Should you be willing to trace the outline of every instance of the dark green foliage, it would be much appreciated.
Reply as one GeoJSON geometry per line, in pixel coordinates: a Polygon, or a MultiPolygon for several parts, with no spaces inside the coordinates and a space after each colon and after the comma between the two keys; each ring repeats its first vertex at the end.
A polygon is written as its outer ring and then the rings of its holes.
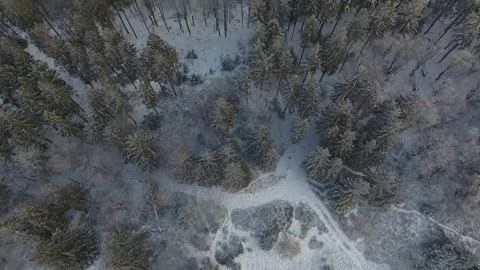
{"type": "Polygon", "coordinates": [[[396,10],[396,27],[400,33],[411,35],[416,35],[420,29],[420,22],[423,11],[425,7],[425,2],[421,0],[413,0],[415,1],[404,2],[399,5],[396,10]]]}
{"type": "Polygon", "coordinates": [[[111,270],[147,270],[151,269],[151,264],[150,260],[153,253],[151,250],[146,247],[146,240],[148,239],[148,235],[147,231],[136,226],[122,226],[108,236],[106,243],[106,269],[111,270]]]}
{"type": "Polygon", "coordinates": [[[366,69],[360,68],[354,75],[349,78],[344,82],[338,82],[334,84],[334,88],[333,92],[330,97],[332,101],[336,101],[340,99],[345,100],[349,100],[352,104],[355,110],[355,111],[359,111],[363,108],[372,108],[378,101],[379,97],[378,84],[375,79],[371,77],[366,69]]]}
{"type": "Polygon", "coordinates": [[[127,138],[125,145],[125,151],[128,159],[135,163],[139,167],[147,171],[148,171],[156,167],[157,165],[159,151],[154,134],[142,130],[140,130],[135,133],[127,138]]]}
{"type": "Polygon", "coordinates": [[[82,229],[67,230],[63,230],[55,232],[49,241],[40,242],[34,251],[32,260],[36,263],[42,266],[48,267],[54,270],[81,270],[85,269],[92,264],[95,259],[99,254],[99,249],[96,240],[94,230],[81,228],[82,229]]]}
{"type": "Polygon", "coordinates": [[[391,1],[387,1],[380,5],[370,16],[370,21],[368,25],[369,39],[373,39],[382,38],[385,33],[390,30],[395,22],[395,5],[391,1]]]}
{"type": "Polygon", "coordinates": [[[169,81],[173,79],[178,63],[178,56],[176,50],[171,46],[154,34],[150,34],[149,38],[148,38],[146,47],[142,53],[141,59],[143,64],[143,72],[147,75],[150,80],[155,81],[169,81]]]}
{"type": "Polygon", "coordinates": [[[468,270],[477,269],[479,262],[478,258],[460,242],[456,243],[444,236],[433,243],[427,243],[426,247],[424,251],[425,261],[423,266],[419,266],[418,269],[423,270],[468,270]]]}
{"type": "Polygon", "coordinates": [[[225,98],[219,98],[215,103],[215,104],[211,110],[210,114],[211,120],[211,126],[219,136],[224,137],[228,136],[235,123],[235,117],[236,111],[234,105],[225,98]]]}
{"type": "Polygon", "coordinates": [[[263,169],[267,171],[273,171],[275,168],[279,158],[278,154],[274,147],[270,129],[266,128],[268,127],[261,126],[252,131],[249,135],[247,139],[247,153],[251,159],[263,169]]]}
{"type": "Polygon", "coordinates": [[[322,72],[330,76],[334,74],[341,63],[344,57],[346,50],[346,42],[345,38],[341,36],[335,37],[330,37],[322,44],[320,52],[320,56],[322,60],[321,65],[322,72]]]}
{"type": "Polygon", "coordinates": [[[68,184],[61,186],[56,186],[52,188],[52,194],[57,204],[63,207],[68,209],[85,210],[88,208],[88,203],[90,199],[89,190],[84,183],[76,182],[72,182],[68,184]]]}
{"type": "Polygon", "coordinates": [[[336,211],[343,212],[350,210],[358,204],[366,200],[370,192],[370,187],[369,183],[365,181],[360,178],[348,177],[339,177],[328,192],[328,196],[330,199],[333,207],[336,211]]]}
{"type": "Polygon", "coordinates": [[[298,119],[295,123],[292,130],[292,143],[294,143],[295,144],[300,142],[304,137],[309,125],[308,119],[298,119]]]}
{"type": "Polygon", "coordinates": [[[252,175],[247,164],[233,147],[227,145],[221,152],[216,150],[208,149],[198,156],[188,151],[184,150],[179,151],[176,156],[176,175],[186,183],[198,184],[202,186],[221,186],[230,191],[237,191],[245,187],[250,183],[252,175]]]}
{"type": "Polygon", "coordinates": [[[343,165],[342,160],[337,158],[332,158],[328,150],[328,149],[317,147],[314,152],[311,153],[303,163],[304,168],[308,177],[319,182],[326,183],[330,183],[335,180],[342,169],[343,165]]]}
{"type": "Polygon", "coordinates": [[[398,202],[402,199],[403,194],[401,188],[401,181],[393,173],[384,171],[380,171],[376,170],[369,173],[366,178],[370,185],[370,192],[368,200],[368,203],[373,206],[381,208],[385,208],[398,202]]]}

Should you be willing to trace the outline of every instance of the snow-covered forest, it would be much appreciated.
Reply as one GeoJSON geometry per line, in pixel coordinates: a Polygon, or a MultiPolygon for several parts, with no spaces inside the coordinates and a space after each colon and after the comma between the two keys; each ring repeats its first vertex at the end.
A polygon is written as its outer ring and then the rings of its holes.
{"type": "Polygon", "coordinates": [[[284,270],[313,269],[396,270],[480,270],[480,4],[479,0],[0,0],[0,269],[63,270],[174,270],[187,269],[284,270]]]}

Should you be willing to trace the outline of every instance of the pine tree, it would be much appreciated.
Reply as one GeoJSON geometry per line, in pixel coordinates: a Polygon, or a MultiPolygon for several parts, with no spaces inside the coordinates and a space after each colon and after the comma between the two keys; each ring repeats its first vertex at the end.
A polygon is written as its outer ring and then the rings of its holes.
{"type": "Polygon", "coordinates": [[[127,154],[127,158],[133,162],[138,166],[146,171],[150,171],[157,166],[158,152],[158,148],[156,144],[154,135],[150,133],[145,131],[140,130],[135,133],[127,138],[125,150],[127,154]]]}
{"type": "Polygon", "coordinates": [[[252,174],[249,167],[247,163],[233,147],[231,144],[225,146],[222,150],[221,154],[224,161],[226,165],[223,170],[224,179],[221,183],[221,186],[229,191],[235,192],[240,190],[248,186],[252,179],[252,174]]]}
{"type": "Polygon", "coordinates": [[[306,19],[305,25],[305,29],[302,33],[302,52],[299,60],[299,64],[301,63],[304,53],[305,49],[315,43],[319,42],[320,37],[320,24],[315,15],[313,14],[306,19]]]}
{"type": "Polygon", "coordinates": [[[342,130],[351,130],[353,125],[354,119],[353,108],[351,102],[347,100],[340,100],[330,104],[322,111],[320,119],[318,125],[320,132],[326,132],[329,128],[336,127],[340,128],[342,130]]]}
{"type": "Polygon", "coordinates": [[[333,208],[337,211],[342,212],[347,211],[366,200],[370,191],[370,184],[362,179],[350,177],[346,177],[344,178],[338,178],[335,182],[332,188],[329,190],[328,195],[332,203],[333,208]]]}
{"type": "Polygon", "coordinates": [[[334,16],[333,15],[338,13],[339,7],[336,0],[316,0],[317,4],[317,9],[319,12],[317,15],[320,19],[321,24],[319,33],[322,34],[322,30],[324,26],[328,19],[329,19],[334,16]]]}
{"type": "Polygon", "coordinates": [[[97,89],[94,89],[90,87],[87,90],[87,96],[91,110],[90,118],[91,118],[87,126],[87,130],[92,136],[97,138],[102,137],[102,133],[104,128],[114,117],[112,113],[105,100],[105,96],[102,92],[97,89]]]}
{"type": "Polygon", "coordinates": [[[169,45],[159,37],[154,34],[150,34],[148,39],[147,44],[142,54],[143,71],[151,80],[155,81],[160,84],[161,81],[169,82],[172,88],[172,91],[176,94],[175,88],[172,83],[173,78],[175,74],[178,63],[178,55],[174,48],[169,45]]]}
{"type": "Polygon", "coordinates": [[[292,132],[292,143],[296,144],[300,142],[304,137],[308,128],[309,124],[308,119],[298,119],[294,124],[292,132]]]}
{"type": "Polygon", "coordinates": [[[454,243],[449,240],[445,241],[441,241],[440,244],[436,243],[432,245],[426,245],[425,256],[426,259],[423,266],[419,269],[424,270],[430,269],[435,270],[452,270],[457,269],[461,270],[474,269],[478,266],[478,260],[471,251],[467,248],[461,243],[454,243]]]}
{"type": "Polygon", "coordinates": [[[137,58],[137,51],[135,47],[131,44],[122,36],[117,32],[111,31],[106,33],[105,41],[105,53],[106,57],[109,61],[115,70],[121,71],[123,73],[121,75],[125,77],[119,79],[127,80],[134,85],[134,82],[137,77],[139,66],[139,61],[137,58]]]}
{"type": "Polygon", "coordinates": [[[105,96],[105,100],[107,105],[110,109],[113,116],[119,116],[124,114],[130,118],[135,125],[137,121],[129,114],[133,109],[129,101],[127,94],[122,91],[119,86],[114,83],[110,81],[104,81],[103,84],[103,92],[105,96]]]}
{"type": "Polygon", "coordinates": [[[176,151],[175,158],[175,168],[176,176],[182,180],[187,183],[195,183],[198,176],[195,173],[195,166],[198,164],[197,159],[194,154],[189,151],[184,149],[181,149],[176,151]]]}
{"type": "Polygon", "coordinates": [[[271,18],[268,23],[267,28],[265,40],[266,45],[267,44],[273,44],[278,41],[281,41],[283,36],[283,32],[282,28],[278,22],[276,18],[271,18]]]}
{"type": "Polygon", "coordinates": [[[78,270],[85,269],[92,264],[99,254],[99,249],[93,229],[83,229],[65,230],[55,232],[50,240],[48,241],[41,242],[33,254],[32,260],[42,266],[48,267],[55,270],[78,270]]]}
{"type": "Polygon", "coordinates": [[[13,111],[6,112],[2,118],[6,119],[4,128],[5,128],[9,135],[16,144],[16,145],[21,146],[40,145],[40,140],[43,136],[42,119],[37,115],[21,109],[13,111]]]}
{"type": "Polygon", "coordinates": [[[215,150],[208,149],[202,153],[198,159],[195,165],[196,169],[195,171],[197,176],[196,177],[198,180],[198,184],[206,186],[214,186],[219,184],[223,178],[223,163],[221,159],[221,155],[215,150]]]}
{"type": "Polygon", "coordinates": [[[420,22],[424,8],[425,10],[426,2],[419,0],[415,0],[408,2],[404,2],[399,5],[396,10],[396,27],[400,33],[414,36],[419,32],[420,28],[420,22]]]}
{"type": "Polygon", "coordinates": [[[387,207],[400,201],[402,194],[400,186],[400,180],[391,172],[375,170],[368,174],[368,178],[367,179],[370,184],[370,192],[369,196],[368,203],[376,207],[383,208],[387,207]]]}
{"type": "Polygon", "coordinates": [[[367,44],[373,39],[379,39],[383,37],[385,33],[391,29],[394,24],[396,20],[395,15],[395,4],[390,1],[386,1],[386,2],[380,5],[373,14],[370,15],[370,20],[368,26],[368,35],[367,44]]]}
{"type": "Polygon", "coordinates": [[[239,161],[233,162],[227,164],[224,170],[224,176],[225,180],[223,181],[221,185],[228,190],[233,192],[238,191],[248,186],[251,181],[252,176],[247,164],[243,161],[239,161]]]}
{"type": "Polygon", "coordinates": [[[270,79],[274,73],[274,56],[266,53],[262,51],[257,51],[259,52],[254,53],[253,57],[249,66],[249,75],[253,81],[262,83],[270,79]]]}
{"type": "Polygon", "coordinates": [[[140,270],[151,270],[150,259],[153,254],[151,250],[147,248],[146,243],[149,235],[146,230],[140,228],[134,225],[124,225],[118,228],[107,237],[106,244],[106,269],[111,270],[133,269],[140,270]]]}
{"type": "Polygon", "coordinates": [[[324,78],[325,74],[329,76],[333,75],[336,71],[341,63],[342,63],[343,57],[346,51],[346,42],[344,36],[339,36],[335,37],[329,37],[321,47],[320,56],[322,60],[321,64],[321,68],[323,73],[320,82],[324,78]]]}
{"type": "Polygon", "coordinates": [[[350,156],[353,150],[354,150],[356,138],[356,132],[350,130],[346,130],[338,134],[337,133],[335,137],[329,139],[328,147],[331,152],[335,158],[336,157],[340,158],[343,160],[347,160],[350,156]]]}
{"type": "Polygon", "coordinates": [[[302,118],[316,117],[318,112],[319,96],[321,92],[319,83],[312,77],[303,85],[303,90],[301,93],[297,106],[297,110],[302,118]]]}
{"type": "Polygon", "coordinates": [[[159,101],[159,98],[157,94],[152,87],[151,88],[150,82],[142,82],[140,86],[140,91],[142,99],[142,103],[149,109],[153,109],[158,116],[160,114],[156,108],[156,107],[159,101]]]}
{"type": "Polygon", "coordinates": [[[27,0],[3,0],[0,4],[3,9],[5,10],[9,17],[13,19],[17,24],[25,28],[31,28],[34,24],[43,21],[42,14],[37,7],[33,1],[27,0]]]}
{"type": "Polygon", "coordinates": [[[211,111],[211,123],[212,127],[216,132],[216,133],[222,137],[227,137],[234,125],[235,121],[235,114],[236,114],[234,105],[224,98],[221,98],[216,101],[214,106],[211,111]]]}
{"type": "Polygon", "coordinates": [[[46,173],[47,167],[47,163],[48,159],[43,151],[37,146],[25,146],[24,147],[20,146],[16,151],[14,159],[23,167],[32,173],[37,174],[41,174],[46,173]]]}
{"type": "Polygon", "coordinates": [[[336,179],[342,168],[343,164],[341,160],[332,158],[330,154],[328,149],[319,147],[317,147],[307,158],[303,164],[305,170],[308,177],[314,180],[325,183],[330,183],[336,179]]]}
{"type": "Polygon", "coordinates": [[[364,108],[372,108],[379,100],[378,82],[368,74],[370,73],[364,68],[360,67],[353,76],[347,79],[345,83],[339,82],[334,84],[334,88],[333,92],[330,97],[332,101],[336,101],[340,99],[347,100],[351,101],[353,106],[354,106],[355,110],[359,111],[364,108]]]}
{"type": "Polygon", "coordinates": [[[270,130],[267,128],[262,126],[253,131],[248,135],[247,142],[247,152],[251,159],[259,164],[262,169],[269,171],[273,171],[278,161],[279,157],[273,145],[273,141],[272,139],[270,130]]]}
{"type": "Polygon", "coordinates": [[[71,137],[77,135],[80,130],[78,124],[72,121],[70,118],[64,117],[54,112],[46,111],[44,111],[43,118],[50,124],[56,128],[61,135],[67,137],[71,137]]]}
{"type": "Polygon", "coordinates": [[[56,232],[65,229],[68,223],[65,214],[68,209],[62,206],[58,205],[54,203],[49,203],[33,201],[29,201],[21,206],[19,210],[19,216],[28,222],[32,224],[32,226],[47,231],[50,236],[56,232]]]}

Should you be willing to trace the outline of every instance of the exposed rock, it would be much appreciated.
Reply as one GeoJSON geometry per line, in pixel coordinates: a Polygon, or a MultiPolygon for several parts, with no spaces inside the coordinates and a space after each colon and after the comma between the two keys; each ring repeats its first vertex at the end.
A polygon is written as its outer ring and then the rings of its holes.
{"type": "Polygon", "coordinates": [[[297,240],[290,235],[286,233],[282,233],[282,235],[279,240],[276,247],[277,252],[283,257],[291,258],[296,256],[297,255],[301,252],[301,248],[300,245],[297,240]]]}
{"type": "Polygon", "coordinates": [[[194,233],[204,233],[202,234],[216,233],[222,224],[227,214],[227,210],[221,206],[212,201],[200,200],[193,196],[187,195],[183,193],[177,193],[173,195],[171,200],[174,204],[165,206],[164,210],[167,220],[173,220],[181,227],[187,231],[191,231],[194,233]]]}
{"type": "Polygon", "coordinates": [[[217,249],[215,253],[215,258],[219,264],[227,266],[233,269],[238,269],[239,265],[235,266],[236,265],[234,261],[235,257],[243,253],[244,249],[241,241],[239,237],[235,235],[231,235],[227,242],[221,242],[217,243],[217,249]]]}
{"type": "Polygon", "coordinates": [[[328,231],[324,223],[320,219],[318,215],[313,211],[309,205],[303,203],[299,203],[295,208],[294,217],[296,219],[300,222],[301,226],[301,233],[300,238],[304,239],[311,228],[316,227],[320,233],[328,231]]]}
{"type": "Polygon", "coordinates": [[[237,228],[246,231],[251,231],[251,233],[259,242],[261,248],[265,250],[270,250],[277,239],[280,232],[288,230],[291,224],[293,215],[293,206],[287,202],[276,200],[278,201],[273,201],[260,206],[243,209],[234,209],[231,214],[231,223],[237,228]]]}

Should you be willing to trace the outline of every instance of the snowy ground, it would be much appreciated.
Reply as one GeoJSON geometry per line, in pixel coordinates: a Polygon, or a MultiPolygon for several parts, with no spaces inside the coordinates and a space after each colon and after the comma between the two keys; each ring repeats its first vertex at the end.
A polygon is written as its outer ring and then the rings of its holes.
{"type": "MultiPolygon", "coordinates": [[[[435,126],[429,130],[407,129],[400,134],[398,144],[389,158],[391,163],[396,163],[402,177],[410,179],[406,184],[407,203],[385,210],[360,208],[346,216],[331,213],[322,197],[313,192],[301,166],[305,156],[319,143],[312,123],[307,137],[299,145],[290,144],[290,130],[295,117],[280,119],[272,112],[270,121],[258,120],[263,108],[270,105],[265,95],[255,88],[248,101],[241,100],[245,112],[240,129],[260,121],[271,125],[276,145],[283,155],[274,173],[257,175],[255,181],[243,191],[234,194],[218,189],[179,184],[173,177],[170,168],[163,168],[154,174],[165,198],[181,192],[179,202],[191,198],[203,206],[193,210],[170,206],[171,202],[165,202],[166,212],[191,211],[198,215],[191,218],[219,224],[215,231],[201,232],[202,244],[189,244],[200,221],[190,220],[181,225],[195,227],[190,231],[182,227],[166,227],[177,223],[166,215],[162,223],[167,230],[154,235],[155,248],[167,261],[154,263],[158,269],[196,269],[185,265],[193,258],[198,268],[203,257],[215,262],[216,250],[220,242],[235,235],[241,237],[244,251],[233,259],[243,270],[298,269],[322,269],[325,264],[337,269],[411,269],[406,260],[413,259],[423,240],[440,230],[468,244],[473,250],[478,251],[480,244],[475,233],[479,229],[480,219],[473,206],[461,204],[452,205],[447,202],[454,197],[449,189],[451,182],[436,184],[436,189],[430,194],[428,188],[437,178],[428,176],[420,179],[418,171],[426,164],[412,155],[424,143],[434,141],[433,136],[445,136],[470,142],[465,134],[475,133],[480,123],[476,108],[467,107],[465,97],[478,82],[477,76],[456,77],[456,70],[437,81],[437,76],[452,63],[460,62],[456,68],[470,64],[470,59],[461,52],[454,53],[442,64],[436,63],[445,50],[440,49],[433,59],[416,72],[412,78],[409,73],[431,45],[430,37],[436,37],[441,29],[434,29],[427,37],[413,40],[407,39],[377,41],[367,48],[361,62],[375,72],[386,96],[401,93],[414,93],[427,100],[420,113],[423,121],[435,126]],[[239,229],[232,221],[232,213],[239,209],[256,208],[279,200],[296,207],[302,203],[310,207],[326,230],[311,228],[302,236],[299,220],[294,218],[288,229],[279,234],[279,239],[270,250],[263,250],[250,231],[239,229]],[[407,61],[401,70],[387,81],[384,71],[395,51],[404,48],[407,61]],[[422,204],[436,205],[438,210],[426,213],[420,208],[422,204]],[[312,248],[312,238],[322,243],[319,247],[312,248]],[[210,221],[210,209],[220,209],[210,221]],[[440,197],[442,201],[435,201],[435,196],[440,197]]],[[[201,113],[211,97],[233,89],[233,77],[238,74],[240,67],[231,72],[221,71],[221,59],[227,56],[246,55],[254,25],[242,27],[238,5],[232,13],[233,17],[226,38],[213,31],[214,19],[212,14],[208,19],[206,28],[201,12],[194,12],[195,26],[190,21],[191,35],[180,30],[173,12],[166,11],[169,33],[160,19],[156,28],[147,19],[148,31],[136,12],[126,11],[138,37],[123,33],[140,51],[145,45],[149,31],[157,34],[178,50],[182,62],[187,63],[191,74],[200,74],[204,79],[203,86],[182,86],[183,96],[161,111],[169,116],[159,133],[159,138],[167,134],[169,138],[162,138],[162,148],[167,153],[172,153],[177,145],[194,145],[198,148],[215,145],[219,143],[205,125],[201,113]],[[199,58],[191,61],[184,58],[190,49],[196,50],[199,58]],[[199,133],[204,139],[203,145],[198,146],[199,133]]],[[[95,211],[102,234],[110,230],[118,222],[126,219],[137,220],[151,224],[151,214],[147,209],[141,173],[130,164],[126,165],[116,150],[104,146],[88,144],[77,139],[66,140],[55,136],[56,147],[51,150],[54,170],[59,173],[52,178],[52,182],[61,183],[67,179],[86,180],[91,186],[94,199],[99,206],[95,211]]],[[[30,44],[27,50],[38,60],[48,63],[51,68],[56,68],[62,78],[73,87],[78,103],[85,105],[85,84],[54,65],[54,61],[30,44]]],[[[333,82],[352,72],[357,67],[349,60],[343,73],[325,79],[321,88],[330,89],[333,82]]],[[[7,257],[21,258],[27,254],[25,250],[17,248],[8,251],[7,257]]],[[[36,181],[17,188],[28,188],[30,195],[43,185],[36,181]]],[[[25,269],[30,267],[19,260],[7,265],[7,269],[25,269]]],[[[146,111],[142,104],[135,108],[135,119],[141,120],[146,111]]],[[[298,34],[287,44],[294,47],[299,41],[298,34]]],[[[455,153],[441,153],[443,158],[448,159],[455,153]]],[[[210,269],[227,269],[215,263],[210,269]]],[[[103,269],[100,261],[92,269],[103,269]]],[[[117,28],[123,32],[121,24],[117,20],[117,28]]],[[[358,44],[353,51],[358,52],[362,44],[358,44]]],[[[11,173],[15,168],[4,169],[11,173]]],[[[244,15],[249,11],[244,6],[244,15]]],[[[345,29],[341,24],[339,32],[345,29]]]]}

